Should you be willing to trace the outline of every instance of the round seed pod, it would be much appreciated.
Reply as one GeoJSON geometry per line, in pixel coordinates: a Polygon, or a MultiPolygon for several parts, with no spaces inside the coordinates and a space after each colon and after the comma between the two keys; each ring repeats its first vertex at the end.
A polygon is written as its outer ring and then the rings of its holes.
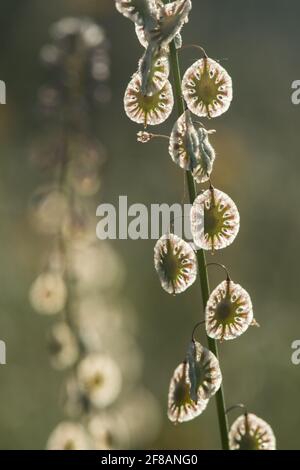
{"type": "Polygon", "coordinates": [[[231,427],[229,434],[229,445],[231,450],[276,450],[276,439],[272,429],[269,424],[254,414],[249,413],[238,417],[231,427]]]}
{"type": "Polygon", "coordinates": [[[219,116],[228,110],[232,100],[232,82],[231,78],[224,68],[220,64],[209,58],[206,57],[194,63],[186,72],[183,78],[182,85],[182,92],[188,107],[192,112],[198,116],[213,118],[219,116]]]}
{"type": "Polygon", "coordinates": [[[228,279],[220,284],[211,294],[207,303],[205,312],[206,330],[209,337],[220,340],[232,340],[243,334],[253,322],[253,309],[251,299],[248,293],[239,285],[228,279]]]}
{"type": "Polygon", "coordinates": [[[199,400],[207,400],[219,390],[222,382],[222,376],[218,359],[216,357],[213,353],[196,341],[192,341],[189,346],[188,350],[187,359],[189,367],[189,379],[191,386],[190,391],[190,395],[193,401],[197,404],[199,400]]]}
{"type": "Polygon", "coordinates": [[[168,234],[161,237],[157,242],[154,249],[154,265],[159,277],[163,289],[167,292],[174,295],[183,292],[194,283],[197,275],[197,267],[196,256],[191,246],[186,242],[173,234],[168,234]]]}
{"type": "Polygon", "coordinates": [[[197,246],[205,250],[212,250],[212,252],[222,249],[230,245],[234,240],[239,232],[240,224],[240,218],[238,210],[235,204],[229,196],[222,192],[212,187],[196,197],[191,212],[191,229],[194,241],[197,246]]]}
{"type": "Polygon", "coordinates": [[[150,96],[144,96],[141,90],[141,79],[139,73],[136,73],[130,82],[125,93],[124,102],[125,111],[128,117],[133,121],[139,124],[143,124],[146,128],[149,125],[158,125],[167,120],[171,113],[173,108],[174,102],[172,87],[168,80],[160,91],[150,96]]]}
{"type": "Polygon", "coordinates": [[[188,364],[185,362],[179,365],[175,370],[172,378],[170,384],[168,398],[168,416],[169,420],[176,424],[192,420],[203,412],[207,406],[209,400],[198,400],[197,404],[193,401],[190,395],[190,384],[188,376],[188,364]]]}

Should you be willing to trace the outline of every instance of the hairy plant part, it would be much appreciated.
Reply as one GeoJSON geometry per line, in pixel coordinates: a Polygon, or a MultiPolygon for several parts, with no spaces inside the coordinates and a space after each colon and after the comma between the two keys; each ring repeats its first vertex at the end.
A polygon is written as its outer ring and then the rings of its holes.
{"type": "Polygon", "coordinates": [[[203,400],[207,400],[215,394],[220,388],[222,381],[222,376],[218,359],[216,357],[213,353],[199,343],[193,340],[189,346],[187,354],[187,360],[189,368],[190,396],[192,400],[196,403],[203,400]]]}
{"type": "Polygon", "coordinates": [[[141,78],[141,91],[144,96],[152,96],[160,91],[165,85],[168,79],[170,70],[169,65],[169,61],[168,57],[166,53],[158,52],[147,49],[145,53],[140,61],[139,66],[139,71],[141,78]]]}
{"type": "Polygon", "coordinates": [[[129,19],[135,23],[142,26],[148,30],[150,30],[156,26],[156,21],[157,9],[156,0],[115,0],[116,8],[121,14],[129,19]]]}
{"type": "Polygon", "coordinates": [[[169,293],[175,295],[183,292],[194,283],[197,273],[196,256],[191,246],[186,242],[173,234],[168,234],[161,237],[157,242],[154,249],[154,265],[160,279],[161,284],[164,290],[169,293]]]}
{"type": "Polygon", "coordinates": [[[234,240],[239,232],[240,222],[240,218],[238,210],[235,204],[229,196],[213,187],[205,191],[196,198],[191,209],[191,229],[195,245],[202,249],[214,251],[222,249],[230,245],[234,240]]]}
{"type": "Polygon", "coordinates": [[[192,420],[201,414],[205,409],[207,407],[208,401],[203,399],[197,401],[197,403],[193,401],[190,395],[190,387],[188,367],[189,368],[187,363],[183,361],[175,370],[172,378],[170,384],[168,398],[168,416],[169,420],[176,424],[192,420]]]}
{"type": "Polygon", "coordinates": [[[219,284],[211,294],[207,303],[205,312],[206,322],[206,330],[209,337],[220,340],[231,340],[237,338],[245,332],[251,324],[257,324],[253,319],[253,309],[251,299],[248,293],[239,285],[228,279],[219,284]]]}
{"type": "Polygon", "coordinates": [[[139,73],[136,73],[130,82],[125,93],[124,104],[125,111],[128,117],[133,121],[139,124],[143,124],[145,128],[149,125],[158,125],[162,123],[168,118],[172,111],[174,103],[173,93],[171,85],[168,80],[161,90],[151,96],[144,96],[141,90],[141,79],[139,73]]]}
{"type": "Polygon", "coordinates": [[[254,414],[250,413],[247,413],[235,419],[237,420],[232,424],[229,434],[229,442],[230,450],[276,450],[276,440],[272,429],[269,424],[254,414]]]}
{"type": "Polygon", "coordinates": [[[208,139],[208,135],[214,131],[207,131],[203,128],[196,128],[192,120],[190,111],[186,110],[179,118],[174,125],[170,138],[169,147],[169,153],[173,161],[182,168],[187,171],[191,171],[195,179],[198,183],[202,183],[208,180],[213,168],[213,164],[215,159],[215,152],[208,139]]]}
{"type": "Polygon", "coordinates": [[[63,309],[67,300],[67,289],[63,277],[58,273],[50,271],[45,271],[38,276],[31,286],[29,294],[29,298],[32,308],[38,313],[48,315],[52,315],[60,313],[63,309]]]}
{"type": "Polygon", "coordinates": [[[182,82],[182,92],[188,107],[192,112],[198,116],[212,118],[218,117],[227,111],[232,101],[232,81],[230,76],[222,66],[210,58],[205,57],[199,60],[188,69],[184,75],[182,82]]]}

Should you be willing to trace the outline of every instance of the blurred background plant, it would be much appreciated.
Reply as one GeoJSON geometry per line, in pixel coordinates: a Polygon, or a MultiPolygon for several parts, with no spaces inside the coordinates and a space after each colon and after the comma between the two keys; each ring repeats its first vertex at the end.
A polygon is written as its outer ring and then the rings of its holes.
{"type": "MultiPolygon", "coordinates": [[[[230,264],[232,277],[239,273],[239,279],[253,295],[255,311],[262,328],[248,332],[241,345],[221,345],[222,366],[228,403],[246,402],[248,408],[271,423],[280,448],[299,448],[297,403],[300,380],[300,370],[291,363],[291,344],[299,335],[297,268],[299,258],[298,225],[294,205],[299,195],[298,121],[299,107],[291,105],[291,82],[299,77],[298,36],[299,1],[291,0],[287,10],[280,1],[250,2],[243,4],[235,0],[224,3],[214,1],[194,2],[189,28],[185,32],[185,42],[197,42],[208,48],[211,55],[217,57],[234,78],[235,96],[231,112],[218,122],[218,135],[213,139],[216,150],[221,149],[215,176],[220,187],[238,201],[243,224],[236,244],[221,255],[221,263],[230,264]],[[283,183],[288,172],[288,184],[283,183]]],[[[116,12],[112,0],[55,0],[51,2],[31,0],[1,0],[0,35],[1,79],[7,82],[7,105],[0,107],[1,167],[1,299],[0,336],[7,344],[7,365],[0,368],[0,448],[43,448],[51,431],[66,418],[57,399],[65,373],[58,373],[49,366],[45,342],[54,318],[35,316],[27,299],[32,280],[43,270],[49,255],[49,239],[34,233],[28,221],[27,205],[34,189],[53,181],[55,174],[46,170],[43,176],[28,163],[26,149],[37,136],[46,135],[41,119],[37,119],[36,92],[39,85],[49,80],[49,69],[41,69],[37,59],[41,46],[49,41],[48,28],[65,16],[87,16],[104,26],[112,44],[110,92],[111,100],[102,102],[100,110],[93,106],[89,116],[95,127],[91,132],[104,143],[109,157],[101,170],[100,196],[83,201],[91,216],[92,240],[100,251],[95,235],[95,208],[101,201],[117,203],[119,194],[128,194],[129,202],[177,202],[182,192],[182,174],[160,150],[161,146],[138,146],[135,141],[135,129],[119,110],[129,76],[136,71],[136,59],[142,52],[134,34],[116,12]],[[166,173],[175,184],[165,186],[166,173]]],[[[127,270],[122,285],[129,303],[133,303],[138,314],[139,327],[135,335],[144,354],[144,382],[165,408],[169,376],[166,372],[172,370],[190,335],[190,323],[197,320],[200,312],[187,322],[183,321],[193,299],[199,301],[196,288],[174,300],[172,311],[167,306],[169,300],[160,289],[152,263],[154,242],[150,241],[116,241],[109,245],[109,259],[119,253],[127,270]]],[[[189,426],[175,427],[164,418],[162,431],[151,445],[157,448],[217,448],[219,444],[214,406],[210,405],[202,418],[189,426]]],[[[144,396],[142,389],[135,400],[126,403],[126,412],[129,417],[144,396]]],[[[184,69],[195,59],[194,51],[186,51],[181,63],[184,69]]],[[[213,271],[211,275],[215,286],[221,281],[221,273],[213,271]]],[[[90,266],[99,267],[90,247],[90,266]]],[[[112,304],[118,303],[114,289],[109,296],[112,304]]]]}

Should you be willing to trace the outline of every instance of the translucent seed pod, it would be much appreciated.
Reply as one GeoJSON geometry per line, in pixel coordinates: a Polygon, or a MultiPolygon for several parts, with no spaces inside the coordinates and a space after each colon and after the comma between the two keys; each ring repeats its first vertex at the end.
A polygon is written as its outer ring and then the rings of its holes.
{"type": "Polygon", "coordinates": [[[52,329],[50,335],[48,346],[50,354],[51,365],[56,369],[61,370],[71,366],[75,363],[77,359],[79,354],[78,345],[75,337],[72,331],[69,327],[65,322],[61,321],[61,322],[55,324],[52,329]]]}
{"type": "Polygon", "coordinates": [[[232,82],[231,78],[224,68],[218,63],[211,59],[205,57],[199,60],[190,67],[186,72],[183,78],[182,85],[182,92],[188,107],[192,112],[198,116],[213,118],[219,116],[228,110],[232,100],[232,82]]]}
{"type": "Polygon", "coordinates": [[[190,244],[173,234],[168,234],[161,237],[157,242],[154,249],[154,264],[160,280],[163,289],[167,292],[174,295],[183,292],[194,283],[197,275],[197,269],[196,256],[190,244]]]}
{"type": "Polygon", "coordinates": [[[144,96],[152,96],[160,91],[165,85],[168,79],[170,71],[169,60],[167,55],[163,52],[158,52],[154,49],[148,47],[145,53],[139,63],[139,70],[141,78],[141,91],[144,96]]]}
{"type": "Polygon", "coordinates": [[[141,25],[146,25],[150,24],[155,21],[157,8],[156,4],[156,0],[115,0],[115,4],[117,9],[121,14],[135,23],[141,25]]]}
{"type": "Polygon", "coordinates": [[[218,359],[216,357],[213,353],[203,346],[198,342],[193,340],[190,344],[188,349],[187,358],[189,369],[189,379],[191,386],[190,391],[190,395],[193,401],[197,404],[199,400],[207,400],[219,390],[222,382],[222,376],[218,359]]]}
{"type": "Polygon", "coordinates": [[[269,424],[254,414],[249,413],[238,417],[231,427],[229,434],[229,445],[231,450],[276,450],[276,439],[272,429],[269,424]]]}
{"type": "Polygon", "coordinates": [[[243,334],[253,322],[253,309],[251,299],[248,293],[239,285],[228,279],[220,284],[216,288],[211,294],[207,303],[205,312],[206,322],[206,330],[209,337],[220,340],[231,340],[236,338],[243,334]]]}
{"type": "Polygon", "coordinates": [[[214,251],[222,249],[230,245],[234,240],[239,232],[240,224],[240,218],[238,210],[235,204],[229,196],[222,192],[212,187],[196,197],[191,212],[191,229],[194,242],[201,249],[214,251]]]}
{"type": "Polygon", "coordinates": [[[39,275],[33,283],[30,289],[29,298],[31,305],[37,313],[48,315],[52,315],[60,313],[63,309],[66,303],[67,297],[67,288],[62,276],[59,273],[47,271],[39,275]]]}
{"type": "Polygon", "coordinates": [[[173,108],[174,102],[172,87],[168,79],[163,89],[151,96],[144,96],[141,90],[141,80],[138,72],[136,73],[130,82],[125,93],[124,102],[125,111],[129,119],[139,124],[143,124],[146,128],[149,125],[158,125],[167,120],[171,113],[173,108]]]}
{"type": "Polygon", "coordinates": [[[114,360],[108,356],[101,354],[90,354],[83,359],[78,365],[77,374],[78,383],[80,388],[90,402],[97,408],[102,409],[108,406],[114,402],[120,393],[122,382],[121,374],[118,366],[114,360]]]}
{"type": "Polygon", "coordinates": [[[49,437],[47,444],[47,450],[91,450],[91,441],[86,431],[81,424],[72,422],[65,421],[62,422],[54,429],[49,437]]]}
{"type": "MultiPolygon", "coordinates": [[[[158,47],[168,47],[172,40],[176,38],[180,32],[183,26],[188,20],[188,16],[192,8],[191,0],[177,0],[160,8],[157,23],[157,27],[153,30],[150,33],[151,42],[154,42],[160,46],[158,47]]],[[[177,43],[178,45],[178,38],[177,43]]]]}
{"type": "Polygon", "coordinates": [[[188,364],[185,362],[179,365],[175,370],[170,383],[168,399],[168,416],[169,420],[176,424],[192,420],[201,414],[207,406],[209,400],[198,400],[197,404],[193,401],[190,395],[190,389],[189,374],[188,370],[189,368],[188,364]]]}

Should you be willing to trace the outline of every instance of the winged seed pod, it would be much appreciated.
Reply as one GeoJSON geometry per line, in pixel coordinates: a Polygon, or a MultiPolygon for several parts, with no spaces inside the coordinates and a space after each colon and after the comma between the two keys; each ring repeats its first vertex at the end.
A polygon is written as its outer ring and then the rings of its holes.
{"type": "Polygon", "coordinates": [[[157,242],[154,249],[154,265],[160,279],[161,285],[164,290],[169,293],[175,295],[183,292],[195,282],[197,271],[196,256],[190,244],[173,234],[168,234],[161,237],[157,242]]]}
{"type": "Polygon", "coordinates": [[[207,400],[219,390],[222,382],[222,376],[218,360],[214,354],[206,348],[202,346],[199,342],[192,340],[189,346],[187,354],[187,360],[189,367],[190,395],[191,399],[196,403],[203,400],[207,400]]]}
{"type": "Polygon", "coordinates": [[[190,384],[188,375],[189,375],[188,369],[189,367],[187,363],[183,361],[175,370],[172,378],[170,384],[168,398],[168,416],[169,420],[176,424],[192,420],[203,412],[207,406],[209,400],[200,400],[196,403],[193,401],[190,395],[190,384]]]}
{"type": "Polygon", "coordinates": [[[228,279],[219,284],[211,294],[207,303],[205,311],[206,330],[209,337],[220,340],[232,340],[243,334],[253,322],[253,310],[250,295],[239,285],[228,279]]]}
{"type": "Polygon", "coordinates": [[[149,125],[158,125],[162,123],[168,118],[172,111],[174,102],[172,87],[169,81],[167,80],[162,90],[150,96],[144,96],[141,90],[141,79],[139,73],[136,73],[130,82],[125,93],[124,104],[125,111],[128,117],[133,121],[139,124],[143,124],[146,128],[149,125]]]}
{"type": "Polygon", "coordinates": [[[145,53],[139,63],[139,71],[141,78],[141,91],[144,96],[152,96],[160,91],[165,85],[169,76],[170,69],[169,66],[169,62],[167,54],[163,52],[158,52],[154,51],[154,54],[148,47],[145,53]]]}
{"type": "Polygon", "coordinates": [[[232,81],[230,76],[222,66],[210,58],[204,57],[192,65],[186,72],[182,81],[182,93],[189,109],[196,115],[211,118],[219,116],[228,110],[232,100],[232,81]]]}
{"type": "Polygon", "coordinates": [[[208,180],[213,168],[213,163],[215,159],[215,153],[213,148],[208,141],[208,135],[214,131],[207,131],[203,128],[196,129],[192,120],[190,111],[186,110],[179,118],[175,124],[170,137],[169,149],[169,153],[173,161],[182,168],[187,171],[192,171],[195,179],[198,183],[202,183],[208,180]]]}
{"type": "Polygon", "coordinates": [[[205,250],[212,250],[212,252],[222,249],[230,245],[234,240],[239,232],[240,222],[240,218],[238,210],[235,204],[229,196],[213,187],[205,191],[196,198],[191,209],[191,229],[194,241],[197,246],[205,250]]]}
{"type": "Polygon", "coordinates": [[[247,413],[235,419],[237,420],[232,425],[229,434],[229,442],[230,450],[276,450],[276,439],[272,429],[269,424],[254,414],[247,413]]]}

